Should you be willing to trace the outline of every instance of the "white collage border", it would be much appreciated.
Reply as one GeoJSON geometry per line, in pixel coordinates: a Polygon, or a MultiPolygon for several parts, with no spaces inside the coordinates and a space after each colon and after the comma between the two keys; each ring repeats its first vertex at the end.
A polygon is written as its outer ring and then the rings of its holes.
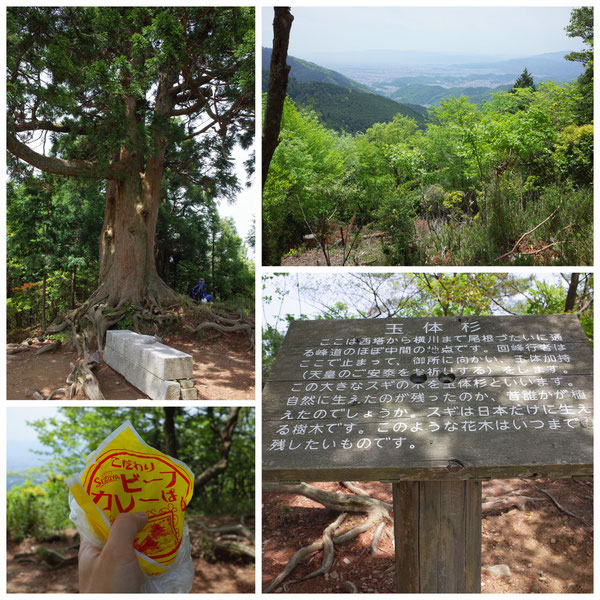
{"type": "MultiPolygon", "coordinates": [[[[256,216],[256,280],[255,285],[256,299],[255,314],[256,332],[262,331],[262,275],[277,273],[310,273],[345,272],[398,273],[431,272],[499,273],[510,272],[524,275],[528,273],[547,273],[596,272],[596,267],[540,267],[533,269],[526,267],[435,267],[265,267],[261,266],[262,229],[261,225],[260,186],[256,185],[256,197],[253,209],[256,216]]],[[[261,171],[260,133],[261,97],[261,67],[260,62],[263,9],[278,6],[303,7],[369,7],[369,2],[355,0],[319,2],[314,0],[283,2],[241,2],[237,1],[195,2],[130,1],[119,2],[118,6],[154,6],[173,5],[256,6],[256,129],[256,164],[255,179],[261,171]]],[[[257,401],[230,401],[182,402],[179,406],[256,406],[256,543],[257,555],[256,559],[255,594],[261,596],[262,582],[261,537],[262,525],[261,504],[262,416],[260,392],[262,388],[261,365],[261,337],[257,334],[255,358],[257,401]]],[[[434,1],[378,0],[374,6],[465,7],[489,6],[522,7],[524,3],[517,0],[498,0],[492,3],[481,0],[434,1]]],[[[55,2],[3,1],[0,13],[0,67],[2,72],[6,73],[6,6],[108,6],[109,2],[63,1],[55,2]]],[[[0,158],[2,182],[0,232],[2,239],[6,241],[6,121],[4,116],[0,121],[0,158]]],[[[2,535],[0,562],[0,593],[2,598],[6,597],[6,486],[4,483],[0,500],[0,531],[2,535]]],[[[0,364],[0,380],[4,382],[0,418],[1,448],[6,449],[7,429],[7,408],[14,405],[6,400],[6,354],[0,364]]],[[[6,342],[6,243],[0,245],[0,260],[2,271],[3,298],[0,321],[0,334],[6,342]]],[[[596,5],[596,0],[575,3],[553,0],[529,0],[524,4],[529,7],[596,5]]],[[[133,406],[141,408],[156,405],[155,401],[140,401],[129,403],[118,401],[81,402],[81,406],[133,406]]],[[[62,401],[21,401],[18,406],[34,409],[39,407],[64,406],[62,401]]],[[[6,108],[6,84],[3,77],[0,89],[0,104],[6,108]]],[[[0,481],[6,481],[6,450],[0,464],[0,481]]],[[[595,232],[594,239],[594,256],[600,256],[600,242],[595,232]]],[[[598,222],[598,201],[594,193],[594,223],[598,222]]],[[[598,566],[598,542],[594,541],[594,567],[598,566]]],[[[600,353],[594,351],[594,370],[598,372],[600,353]]],[[[207,597],[232,598],[230,594],[206,594],[207,597]]],[[[19,594],[22,598],[40,598],[33,594],[19,594]]],[[[594,306],[594,316],[597,323],[600,309],[594,306]]],[[[249,597],[253,594],[234,594],[238,598],[249,597]]],[[[597,398],[599,383],[594,383],[594,391],[597,398]]],[[[595,445],[594,458],[598,458],[598,444],[595,445]]],[[[595,120],[600,109],[596,101],[595,120]]],[[[294,594],[283,594],[284,597],[298,597],[294,594]]],[[[64,593],[51,596],[67,597],[64,593]]],[[[595,28],[599,27],[597,18],[595,28]]]]}

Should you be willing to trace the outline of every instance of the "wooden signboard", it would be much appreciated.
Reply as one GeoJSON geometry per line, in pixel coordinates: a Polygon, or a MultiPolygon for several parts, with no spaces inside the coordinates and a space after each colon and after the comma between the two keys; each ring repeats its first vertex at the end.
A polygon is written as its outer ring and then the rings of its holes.
{"type": "Polygon", "coordinates": [[[592,475],[592,349],[575,316],[464,317],[292,322],[263,393],[263,481],[295,481],[380,480],[393,482],[396,547],[396,587],[399,592],[479,592],[481,548],[481,480],[494,478],[592,475]]]}
{"type": "Polygon", "coordinates": [[[592,349],[575,315],[558,316],[468,317],[319,321],[296,321],[291,324],[263,394],[263,480],[335,481],[340,479],[363,480],[417,480],[584,475],[592,473],[592,349]]]}

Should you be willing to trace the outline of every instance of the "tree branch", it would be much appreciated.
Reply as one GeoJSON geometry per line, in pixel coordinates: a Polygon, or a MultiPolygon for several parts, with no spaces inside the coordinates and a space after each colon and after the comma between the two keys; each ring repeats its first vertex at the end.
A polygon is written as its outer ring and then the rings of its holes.
{"type": "Polygon", "coordinates": [[[223,427],[218,431],[221,441],[221,445],[219,449],[220,457],[218,461],[195,478],[194,487],[199,487],[203,486],[210,480],[226,470],[228,463],[229,455],[231,448],[233,436],[239,413],[241,407],[232,407],[227,421],[223,427]]]}
{"type": "Polygon", "coordinates": [[[121,161],[114,163],[107,169],[100,169],[96,162],[81,160],[67,160],[53,157],[49,157],[34,151],[25,144],[19,141],[16,136],[7,134],[7,149],[18,158],[45,172],[60,175],[78,177],[87,176],[98,179],[119,179],[121,174],[128,168],[129,163],[121,161]]]}
{"type": "Polygon", "coordinates": [[[35,120],[33,121],[16,123],[13,128],[16,133],[20,132],[40,130],[51,131],[59,133],[71,133],[79,131],[79,126],[75,130],[69,126],[60,123],[56,123],[49,121],[41,121],[35,120]]]}

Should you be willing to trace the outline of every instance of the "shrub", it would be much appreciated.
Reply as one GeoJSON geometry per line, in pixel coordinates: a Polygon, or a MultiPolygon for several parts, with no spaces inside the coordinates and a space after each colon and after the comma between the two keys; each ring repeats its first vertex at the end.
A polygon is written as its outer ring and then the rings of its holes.
{"type": "Polygon", "coordinates": [[[21,485],[14,487],[7,492],[7,531],[9,538],[15,541],[19,541],[31,535],[41,542],[51,536],[61,532],[64,528],[69,526],[68,490],[63,476],[50,476],[48,480],[38,484],[28,481],[21,485]]]}
{"type": "Polygon", "coordinates": [[[420,192],[416,190],[407,190],[401,187],[397,191],[383,200],[376,214],[379,227],[393,237],[392,259],[397,265],[410,264],[415,251],[414,242],[414,221],[420,199],[420,192]]]}
{"type": "Polygon", "coordinates": [[[555,159],[556,165],[560,174],[564,177],[568,177],[574,181],[577,185],[585,185],[592,184],[593,180],[593,148],[594,140],[592,123],[580,126],[571,125],[567,127],[560,133],[556,150],[555,159]]]}

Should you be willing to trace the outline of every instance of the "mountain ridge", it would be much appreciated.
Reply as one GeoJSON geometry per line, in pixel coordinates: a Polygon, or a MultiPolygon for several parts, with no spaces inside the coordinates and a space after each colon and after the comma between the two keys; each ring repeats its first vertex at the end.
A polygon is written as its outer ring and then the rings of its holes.
{"type": "MultiPolygon", "coordinates": [[[[336,72],[289,55],[287,61],[291,67],[287,91],[287,95],[299,106],[311,108],[320,115],[322,122],[329,128],[350,133],[364,132],[375,123],[391,121],[396,114],[401,114],[414,120],[420,128],[424,128],[427,110],[415,105],[410,106],[379,94],[351,79],[336,72]]],[[[263,93],[267,91],[269,73],[266,67],[270,62],[271,49],[263,48],[263,71],[262,85],[263,93]]]]}

